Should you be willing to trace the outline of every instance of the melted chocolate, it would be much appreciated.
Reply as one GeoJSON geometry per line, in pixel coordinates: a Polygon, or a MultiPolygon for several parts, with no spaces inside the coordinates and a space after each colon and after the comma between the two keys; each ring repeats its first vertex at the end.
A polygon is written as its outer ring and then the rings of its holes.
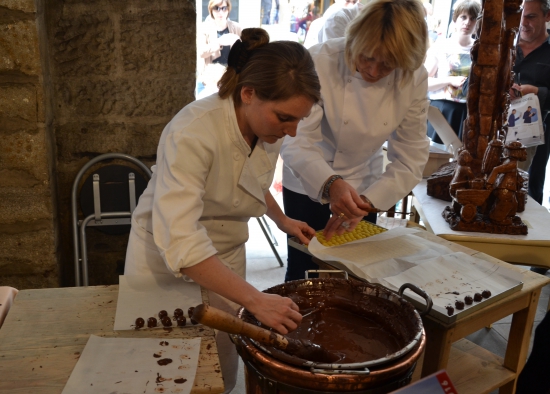
{"type": "Polygon", "coordinates": [[[162,366],[168,365],[169,364],[173,362],[173,360],[169,358],[163,358],[165,359],[161,359],[157,361],[158,364],[162,366]]]}
{"type": "Polygon", "coordinates": [[[174,382],[178,384],[182,384],[186,382],[188,380],[183,378],[177,378],[179,379],[174,379],[174,382]]]}
{"type": "Polygon", "coordinates": [[[157,319],[153,317],[149,317],[147,321],[147,327],[152,328],[157,326],[157,319]]]}
{"type": "Polygon", "coordinates": [[[170,344],[166,341],[162,341],[158,344],[161,346],[167,346],[170,344]]]}
{"type": "Polygon", "coordinates": [[[317,345],[329,352],[336,354],[340,357],[339,363],[345,363],[364,362],[384,357],[401,349],[402,345],[399,340],[377,323],[371,320],[353,313],[340,309],[326,307],[321,311],[316,312],[304,318],[299,328],[286,336],[290,338],[301,340],[302,342],[317,345]]]}

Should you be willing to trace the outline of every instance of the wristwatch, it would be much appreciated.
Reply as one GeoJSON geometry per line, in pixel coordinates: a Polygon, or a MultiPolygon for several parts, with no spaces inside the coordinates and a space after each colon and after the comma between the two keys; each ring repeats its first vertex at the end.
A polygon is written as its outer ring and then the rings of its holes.
{"type": "Polygon", "coordinates": [[[329,195],[329,191],[331,186],[335,181],[339,179],[343,179],[343,177],[339,175],[333,175],[327,180],[323,188],[322,197],[323,199],[328,200],[329,200],[330,196],[329,195]]]}

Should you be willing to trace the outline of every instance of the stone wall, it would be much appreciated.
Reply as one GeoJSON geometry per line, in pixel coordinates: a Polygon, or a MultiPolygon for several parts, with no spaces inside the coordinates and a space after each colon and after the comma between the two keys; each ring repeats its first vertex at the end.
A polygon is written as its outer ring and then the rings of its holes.
{"type": "MultiPolygon", "coordinates": [[[[0,0],[0,13],[25,19],[20,23],[34,26],[34,52],[42,54],[43,71],[31,65],[16,74],[33,75],[37,86],[41,86],[41,74],[46,76],[43,81],[44,93],[35,93],[32,101],[13,105],[17,119],[6,115],[5,105],[0,105],[0,121],[12,125],[17,132],[3,133],[17,141],[2,144],[2,169],[9,160],[10,176],[17,185],[0,185],[0,195],[12,196],[15,207],[5,210],[2,203],[0,221],[13,233],[13,224],[30,220],[27,216],[33,215],[50,231],[48,240],[30,236],[34,241],[45,245],[41,249],[29,243],[23,248],[16,245],[12,247],[14,254],[30,261],[36,250],[43,259],[50,250],[50,264],[56,268],[48,280],[43,280],[39,286],[74,285],[73,248],[70,211],[72,183],[78,171],[88,160],[102,153],[120,152],[135,156],[150,166],[154,163],[158,139],[165,125],[181,108],[194,99],[195,71],[195,17],[194,2],[182,0],[37,0],[37,10],[32,10],[34,2],[21,0],[0,0]],[[40,141],[34,134],[29,141],[28,130],[25,135],[18,125],[30,122],[30,108],[51,114],[40,141]],[[48,186],[48,171],[38,166],[36,157],[40,152],[45,169],[50,156],[52,165],[54,198],[48,186]],[[53,149],[48,150],[47,135],[53,143],[53,149]],[[58,233],[58,247],[54,242],[54,228],[58,233]],[[41,193],[33,183],[39,180],[41,193]],[[21,146],[17,152],[13,147],[18,142],[21,146]],[[58,206],[57,215],[53,214],[53,206],[58,206]],[[18,167],[8,156],[15,158],[18,167]],[[52,258],[56,249],[58,257],[52,258]]],[[[90,267],[90,284],[116,283],[125,253],[127,234],[114,236],[90,230],[88,240],[90,267]]],[[[16,85],[6,82],[12,90],[11,97],[30,95],[34,85],[25,80],[16,85]]],[[[10,261],[0,254],[0,265],[22,267],[14,255],[10,261]]],[[[26,44],[31,41],[26,30],[19,35],[26,44]]],[[[11,284],[0,269],[0,284],[11,284]]],[[[20,269],[19,274],[26,277],[31,271],[20,269]]],[[[27,51],[19,57],[26,59],[31,50],[27,51]]],[[[39,287],[32,283],[20,287],[39,287]]]]}
{"type": "Polygon", "coordinates": [[[41,54],[37,14],[33,0],[0,0],[0,202],[0,284],[21,288],[58,287],[60,273],[56,256],[56,236],[54,195],[55,185],[51,181],[55,161],[52,154],[52,138],[48,126],[44,73],[41,54]]]}

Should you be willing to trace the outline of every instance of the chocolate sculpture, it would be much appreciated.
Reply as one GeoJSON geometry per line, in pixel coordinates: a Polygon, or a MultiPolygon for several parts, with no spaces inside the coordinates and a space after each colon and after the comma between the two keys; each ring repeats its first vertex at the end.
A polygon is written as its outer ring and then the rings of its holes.
{"type": "Polygon", "coordinates": [[[513,81],[512,65],[515,59],[514,41],[518,30],[521,17],[521,0],[486,0],[483,6],[480,34],[471,51],[472,63],[468,85],[467,104],[467,117],[464,123],[463,146],[457,162],[449,163],[442,167],[428,179],[428,195],[452,202],[452,206],[447,206],[442,214],[453,230],[511,234],[527,234],[527,227],[515,213],[525,210],[527,174],[517,168],[517,162],[525,159],[525,147],[516,141],[506,142],[508,127],[507,120],[510,98],[508,93],[513,81]]]}

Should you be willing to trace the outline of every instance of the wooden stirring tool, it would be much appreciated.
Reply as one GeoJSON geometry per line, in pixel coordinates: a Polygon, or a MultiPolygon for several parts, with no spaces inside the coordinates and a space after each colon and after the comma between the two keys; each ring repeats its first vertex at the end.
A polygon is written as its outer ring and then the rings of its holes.
{"type": "Polygon", "coordinates": [[[316,362],[331,363],[338,361],[340,357],[333,353],[309,341],[289,338],[277,333],[246,322],[230,314],[218,309],[204,304],[200,304],[193,310],[193,319],[204,325],[232,334],[245,336],[253,339],[265,345],[271,346],[303,359],[316,362]]]}

